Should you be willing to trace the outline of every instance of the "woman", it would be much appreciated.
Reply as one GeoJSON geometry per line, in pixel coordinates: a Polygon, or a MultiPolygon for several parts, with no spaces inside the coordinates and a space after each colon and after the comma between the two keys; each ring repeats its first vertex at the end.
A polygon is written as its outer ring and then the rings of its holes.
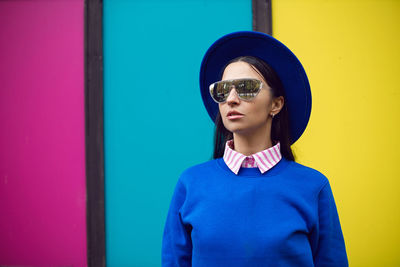
{"type": "Polygon", "coordinates": [[[311,109],[311,95],[307,77],[301,64],[289,49],[271,36],[256,32],[236,32],[222,37],[210,47],[203,59],[200,74],[200,85],[203,101],[209,114],[216,124],[214,159],[187,169],[181,174],[174,191],[165,225],[162,248],[162,266],[348,266],[344,240],[335,203],[329,182],[325,176],[315,170],[296,163],[290,147],[302,134],[307,125],[311,109]]]}

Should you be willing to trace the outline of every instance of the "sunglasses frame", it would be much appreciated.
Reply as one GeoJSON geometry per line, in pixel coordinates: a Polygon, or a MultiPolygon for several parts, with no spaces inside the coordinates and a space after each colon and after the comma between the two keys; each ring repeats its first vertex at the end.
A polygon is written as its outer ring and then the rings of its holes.
{"type": "Polygon", "coordinates": [[[218,81],[213,83],[209,85],[209,91],[210,95],[214,102],[215,102],[218,104],[225,103],[231,92],[233,88],[230,89],[226,98],[224,101],[220,102],[215,99],[214,99],[213,95],[211,91],[214,89],[215,85],[216,84],[222,82],[230,82],[247,80],[253,80],[259,82],[260,86],[259,84],[258,90],[253,97],[247,99],[243,99],[239,94],[235,88],[236,93],[239,98],[240,99],[244,101],[252,101],[259,93],[263,87],[263,82],[255,78],[243,78],[239,79],[235,79],[218,81]]]}

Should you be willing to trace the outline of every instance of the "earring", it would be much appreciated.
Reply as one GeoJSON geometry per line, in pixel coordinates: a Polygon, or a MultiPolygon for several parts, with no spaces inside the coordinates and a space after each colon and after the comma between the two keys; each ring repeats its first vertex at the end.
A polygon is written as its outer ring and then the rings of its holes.
{"type": "Polygon", "coordinates": [[[275,114],[273,112],[271,115],[273,119],[275,115],[275,114]]]}

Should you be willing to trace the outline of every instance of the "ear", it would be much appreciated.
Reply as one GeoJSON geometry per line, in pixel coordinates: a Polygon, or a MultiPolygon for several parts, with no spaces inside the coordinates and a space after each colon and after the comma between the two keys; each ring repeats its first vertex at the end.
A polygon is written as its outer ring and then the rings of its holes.
{"type": "Polygon", "coordinates": [[[281,96],[274,98],[272,101],[272,107],[270,113],[271,116],[275,116],[276,115],[280,112],[283,107],[284,103],[284,97],[282,96],[281,96]]]}

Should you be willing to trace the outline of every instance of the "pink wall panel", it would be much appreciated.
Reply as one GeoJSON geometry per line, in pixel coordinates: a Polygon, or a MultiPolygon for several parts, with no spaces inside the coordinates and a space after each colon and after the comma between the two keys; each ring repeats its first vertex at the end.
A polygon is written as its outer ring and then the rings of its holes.
{"type": "Polygon", "coordinates": [[[84,143],[84,35],[84,17],[83,0],[59,0],[55,1],[33,0],[28,1],[2,0],[0,4],[0,190],[0,265],[39,266],[86,266],[85,148],[84,143]]]}

